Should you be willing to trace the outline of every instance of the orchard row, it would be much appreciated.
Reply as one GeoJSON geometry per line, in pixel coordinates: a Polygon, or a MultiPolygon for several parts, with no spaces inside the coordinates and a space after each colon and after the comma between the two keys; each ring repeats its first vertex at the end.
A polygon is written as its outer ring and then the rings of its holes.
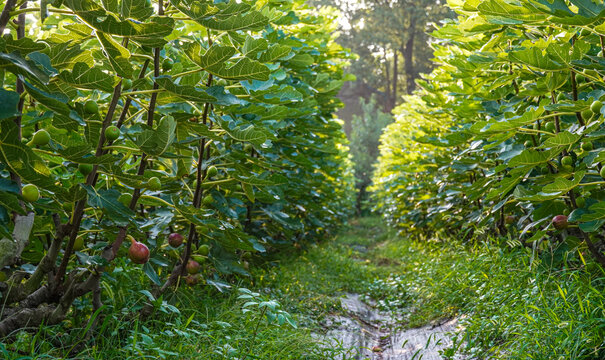
{"type": "MultiPolygon", "coordinates": [[[[187,0],[132,0],[110,1],[77,0],[25,1],[5,0],[0,23],[0,103],[0,300],[5,308],[0,314],[0,338],[25,326],[57,323],[69,315],[74,299],[80,299],[89,315],[98,310],[106,295],[102,282],[113,281],[112,273],[119,268],[121,274],[146,274],[145,283],[139,285],[154,299],[184,283],[213,285],[223,291],[231,274],[246,274],[252,258],[266,252],[291,248],[302,240],[322,237],[348,214],[353,181],[346,153],[346,139],[333,113],[341,104],[335,97],[345,78],[342,69],[349,54],[331,39],[333,14],[318,15],[298,0],[206,2],[187,0]]],[[[150,314],[158,302],[149,302],[141,313],[150,314]]]]}
{"type": "Polygon", "coordinates": [[[605,8],[603,3],[576,1],[554,3],[531,1],[490,0],[478,2],[464,1],[449,2],[459,16],[434,32],[437,68],[418,83],[421,89],[396,110],[398,119],[383,135],[380,161],[374,177],[379,206],[392,222],[423,237],[431,237],[443,233],[470,237],[479,231],[495,233],[538,250],[556,249],[568,251],[572,259],[583,261],[581,257],[589,253],[604,266],[603,248],[605,215],[605,134],[603,101],[605,97],[605,25],[602,20],[605,8]]]}

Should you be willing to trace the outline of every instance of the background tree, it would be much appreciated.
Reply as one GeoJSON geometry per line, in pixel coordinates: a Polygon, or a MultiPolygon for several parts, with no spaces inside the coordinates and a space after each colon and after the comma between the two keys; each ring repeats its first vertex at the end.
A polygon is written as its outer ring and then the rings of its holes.
{"type": "Polygon", "coordinates": [[[391,115],[380,110],[380,106],[377,101],[374,95],[367,101],[361,98],[360,102],[362,111],[359,115],[353,115],[350,147],[353,158],[356,183],[356,187],[358,191],[357,197],[356,208],[359,215],[363,209],[363,204],[367,197],[366,189],[371,183],[371,178],[373,170],[373,166],[379,154],[378,146],[383,127],[384,128],[394,120],[391,115]]]}

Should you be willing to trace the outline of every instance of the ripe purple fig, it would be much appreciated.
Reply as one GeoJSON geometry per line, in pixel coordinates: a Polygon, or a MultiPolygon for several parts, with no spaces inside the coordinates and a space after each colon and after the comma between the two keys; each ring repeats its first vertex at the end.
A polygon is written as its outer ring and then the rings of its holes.
{"type": "Polygon", "coordinates": [[[144,264],[149,260],[150,256],[150,252],[148,248],[144,243],[138,242],[131,236],[129,236],[129,240],[131,241],[131,245],[128,252],[130,260],[137,264],[144,264]]]}
{"type": "Polygon", "coordinates": [[[564,229],[568,227],[568,217],[565,215],[557,215],[552,219],[552,223],[555,229],[560,230],[564,229]]]}
{"type": "Polygon", "coordinates": [[[200,270],[201,266],[197,261],[193,260],[189,260],[186,266],[187,272],[190,274],[197,274],[200,270]]]}
{"type": "Polygon", "coordinates": [[[181,234],[177,233],[171,233],[168,237],[168,241],[170,245],[171,246],[175,248],[179,247],[183,242],[184,238],[181,234]]]}
{"type": "Polygon", "coordinates": [[[185,277],[185,279],[186,285],[193,286],[199,283],[200,279],[200,278],[199,274],[191,275],[191,274],[185,277]]]}

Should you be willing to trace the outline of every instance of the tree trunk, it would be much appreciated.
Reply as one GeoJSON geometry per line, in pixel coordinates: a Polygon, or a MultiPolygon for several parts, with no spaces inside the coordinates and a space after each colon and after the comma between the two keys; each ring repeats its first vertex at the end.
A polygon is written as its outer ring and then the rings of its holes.
{"type": "Polygon", "coordinates": [[[408,37],[407,41],[402,49],[405,64],[406,86],[406,90],[407,94],[411,94],[415,87],[415,80],[416,76],[414,68],[413,59],[413,51],[415,36],[415,20],[416,19],[412,18],[410,25],[408,29],[408,37]]]}
{"type": "Polygon", "coordinates": [[[398,50],[394,48],[393,57],[394,55],[393,67],[392,88],[392,93],[390,98],[391,100],[390,110],[396,106],[397,100],[398,75],[398,50]]]}

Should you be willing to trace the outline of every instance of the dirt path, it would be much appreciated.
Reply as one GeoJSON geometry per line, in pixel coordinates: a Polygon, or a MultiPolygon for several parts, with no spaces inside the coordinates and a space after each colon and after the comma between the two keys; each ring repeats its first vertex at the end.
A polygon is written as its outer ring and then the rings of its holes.
{"type": "Polygon", "coordinates": [[[326,333],[324,339],[332,346],[347,350],[347,356],[351,356],[355,359],[388,360],[442,360],[439,351],[444,349],[451,344],[448,333],[456,330],[458,322],[454,319],[435,326],[431,325],[415,329],[397,330],[400,326],[399,321],[387,313],[382,312],[362,301],[360,296],[355,294],[349,294],[341,300],[341,304],[346,314],[332,317],[326,321],[326,326],[333,328],[326,333]]]}
{"type": "MultiPolygon", "coordinates": [[[[356,293],[348,292],[340,296],[341,313],[329,315],[322,324],[328,332],[318,337],[325,341],[325,345],[341,352],[335,359],[384,360],[443,360],[440,351],[451,345],[450,334],[458,329],[458,321],[454,319],[434,321],[430,325],[406,330],[406,322],[401,315],[401,308],[383,311],[379,310],[373,301],[369,299],[368,289],[356,293]]],[[[394,255],[384,257],[384,251],[379,251],[387,242],[392,241],[393,235],[385,236],[386,227],[362,227],[353,225],[349,238],[345,235],[336,240],[340,245],[350,249],[358,264],[375,264],[377,278],[387,283],[386,278],[390,273],[400,274],[401,269],[396,265],[401,261],[394,255]]]]}

